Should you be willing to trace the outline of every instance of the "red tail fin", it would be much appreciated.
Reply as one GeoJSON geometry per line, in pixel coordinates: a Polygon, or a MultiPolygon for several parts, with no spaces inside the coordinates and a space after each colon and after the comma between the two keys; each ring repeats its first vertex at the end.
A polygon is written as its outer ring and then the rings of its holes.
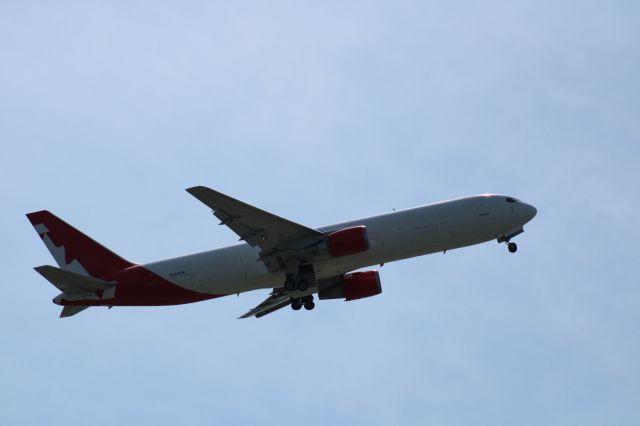
{"type": "Polygon", "coordinates": [[[113,273],[135,265],[122,258],[46,210],[27,214],[28,218],[61,268],[103,279],[113,273]]]}

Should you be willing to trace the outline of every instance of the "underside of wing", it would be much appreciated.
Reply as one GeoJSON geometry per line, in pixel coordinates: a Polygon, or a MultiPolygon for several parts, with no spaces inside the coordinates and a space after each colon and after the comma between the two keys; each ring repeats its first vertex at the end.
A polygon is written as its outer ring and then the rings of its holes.
{"type": "Polygon", "coordinates": [[[296,223],[262,210],[204,186],[198,186],[186,189],[189,193],[211,208],[218,219],[232,230],[243,240],[252,246],[258,245],[264,250],[269,250],[283,242],[302,239],[311,236],[323,236],[321,232],[296,223]]]}
{"type": "Polygon", "coordinates": [[[240,240],[245,241],[252,246],[259,246],[261,250],[261,256],[269,271],[275,271],[282,267],[272,254],[287,249],[295,248],[316,244],[324,238],[323,233],[283,218],[240,201],[204,186],[197,186],[186,189],[190,194],[212,209],[214,214],[220,221],[220,225],[225,225],[238,235],[240,240]]]}

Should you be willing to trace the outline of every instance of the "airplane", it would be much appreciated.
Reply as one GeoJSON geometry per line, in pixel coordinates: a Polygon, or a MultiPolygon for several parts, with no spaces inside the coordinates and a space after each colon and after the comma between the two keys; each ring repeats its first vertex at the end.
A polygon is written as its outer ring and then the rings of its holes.
{"type": "Polygon", "coordinates": [[[52,302],[63,307],[60,317],[72,316],[92,306],[156,306],[186,304],[261,289],[271,289],[268,298],[238,318],[261,317],[288,306],[297,311],[303,307],[307,310],[315,309],[314,294],[320,300],[333,299],[356,300],[381,294],[382,289],[378,270],[360,270],[372,266],[437,252],[442,252],[495,240],[499,243],[506,243],[509,252],[516,253],[517,245],[511,240],[524,231],[524,225],[537,216],[536,208],[510,196],[485,194],[456,199],[388,213],[314,229],[282,218],[204,186],[197,186],[186,189],[190,194],[210,208],[217,219],[239,236],[242,243],[218,249],[145,264],[133,263],[122,258],[46,210],[30,213],[26,215],[59,266],[35,266],[36,271],[62,292],[52,302]]]}

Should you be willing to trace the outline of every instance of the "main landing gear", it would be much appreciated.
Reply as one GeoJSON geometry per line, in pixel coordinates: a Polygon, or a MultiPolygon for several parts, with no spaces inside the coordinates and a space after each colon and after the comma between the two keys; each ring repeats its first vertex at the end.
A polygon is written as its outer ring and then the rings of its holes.
{"type": "Polygon", "coordinates": [[[315,306],[315,304],[313,301],[313,297],[312,295],[308,295],[301,298],[293,298],[292,301],[291,305],[292,309],[296,311],[300,310],[303,305],[306,310],[313,310],[315,306]]]}
{"type": "Polygon", "coordinates": [[[306,291],[309,287],[309,283],[306,279],[300,278],[296,283],[294,274],[287,274],[286,280],[284,286],[287,291],[292,291],[297,290],[302,292],[306,291]]]}
{"type": "MultiPolygon", "coordinates": [[[[310,287],[316,287],[316,281],[314,269],[312,264],[300,264],[299,258],[291,258],[287,260],[286,271],[286,278],[284,284],[285,291],[293,293],[298,292],[307,294],[310,287]]],[[[303,307],[307,310],[311,310],[315,308],[315,304],[313,301],[313,294],[300,297],[291,297],[291,306],[293,310],[298,311],[303,307]]]]}
{"type": "Polygon", "coordinates": [[[291,292],[295,290],[302,292],[304,292],[308,290],[311,285],[315,286],[315,273],[312,264],[300,264],[299,259],[293,258],[287,262],[286,273],[286,277],[284,285],[285,290],[291,292]]]}
{"type": "Polygon", "coordinates": [[[509,242],[507,245],[508,250],[510,253],[514,253],[516,252],[518,248],[516,243],[512,242],[509,242]]]}

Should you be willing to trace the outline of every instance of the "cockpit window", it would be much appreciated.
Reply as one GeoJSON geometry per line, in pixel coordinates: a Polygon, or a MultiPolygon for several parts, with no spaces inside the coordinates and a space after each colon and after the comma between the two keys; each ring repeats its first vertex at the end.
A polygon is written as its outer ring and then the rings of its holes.
{"type": "Polygon", "coordinates": [[[517,203],[518,201],[514,198],[510,197],[506,197],[506,202],[509,203],[517,203]]]}

